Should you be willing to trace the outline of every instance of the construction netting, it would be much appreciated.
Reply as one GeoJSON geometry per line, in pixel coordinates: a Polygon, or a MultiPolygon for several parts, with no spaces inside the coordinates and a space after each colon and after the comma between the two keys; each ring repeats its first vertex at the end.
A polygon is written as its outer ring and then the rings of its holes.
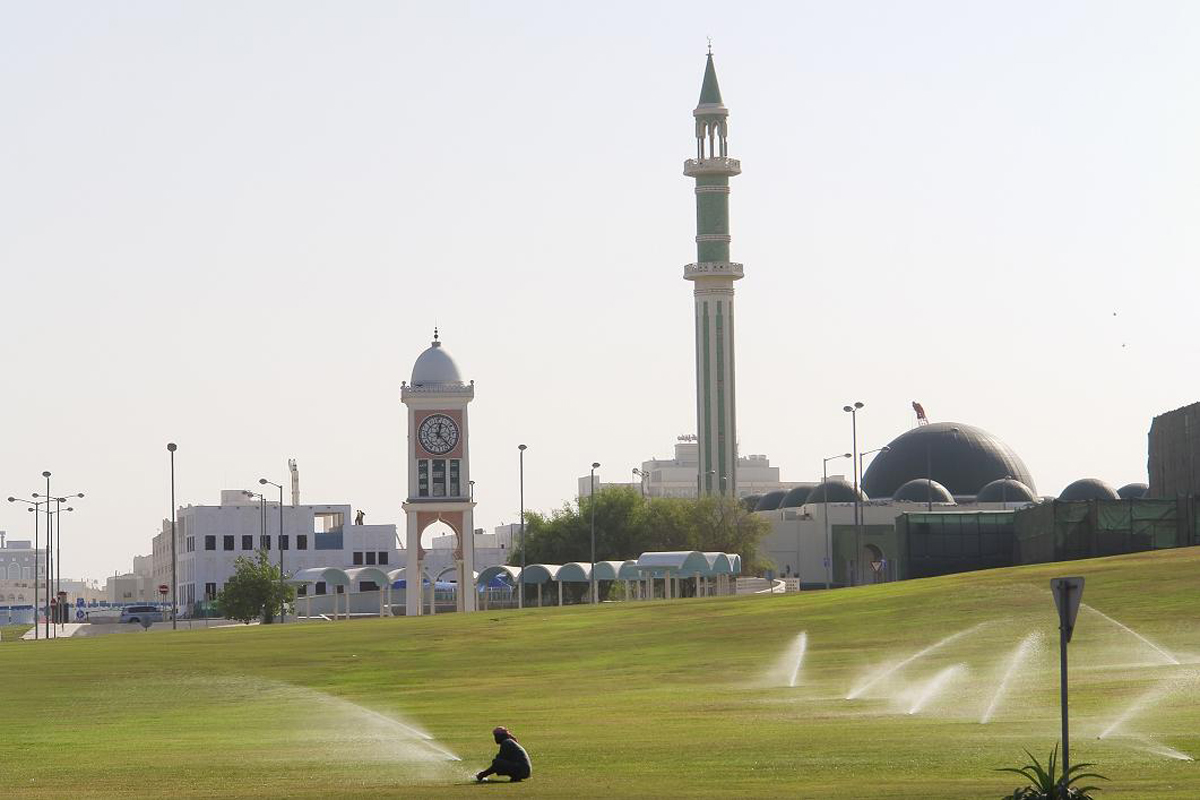
{"type": "Polygon", "coordinates": [[[1017,563],[1036,563],[1111,555],[1200,544],[1200,528],[1197,523],[1197,503],[1193,497],[1168,500],[1141,499],[1135,500],[1098,500],[1078,502],[1047,502],[1016,511],[1014,523],[1018,552],[1017,563]]]}

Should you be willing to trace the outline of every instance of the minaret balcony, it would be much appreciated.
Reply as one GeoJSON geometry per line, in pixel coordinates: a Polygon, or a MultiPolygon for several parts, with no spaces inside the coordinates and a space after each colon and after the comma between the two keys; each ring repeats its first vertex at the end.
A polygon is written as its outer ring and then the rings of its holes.
{"type": "Polygon", "coordinates": [[[740,160],[732,158],[717,156],[703,159],[686,159],[684,166],[684,174],[689,177],[708,176],[730,176],[739,175],[741,171],[740,160]]]}
{"type": "Polygon", "coordinates": [[[684,278],[690,280],[707,277],[726,278],[734,280],[743,278],[743,264],[734,262],[702,262],[685,265],[684,278]]]}

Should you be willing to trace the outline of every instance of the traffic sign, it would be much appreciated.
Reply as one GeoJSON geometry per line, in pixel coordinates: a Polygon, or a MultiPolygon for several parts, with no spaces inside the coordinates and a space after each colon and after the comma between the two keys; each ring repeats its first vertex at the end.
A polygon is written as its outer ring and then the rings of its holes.
{"type": "Polygon", "coordinates": [[[165,584],[159,584],[158,587],[158,592],[163,595],[166,595],[169,591],[169,586],[165,584]]]}
{"type": "Polygon", "coordinates": [[[1052,578],[1051,586],[1059,616],[1061,628],[1065,634],[1065,641],[1070,642],[1080,605],[1085,578],[1079,577],[1052,578]]]}

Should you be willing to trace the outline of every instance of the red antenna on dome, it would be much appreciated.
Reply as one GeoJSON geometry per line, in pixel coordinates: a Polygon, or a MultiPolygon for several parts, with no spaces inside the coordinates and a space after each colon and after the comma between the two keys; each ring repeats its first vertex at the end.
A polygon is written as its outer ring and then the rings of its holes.
{"type": "Polygon", "coordinates": [[[917,418],[917,426],[929,425],[928,419],[922,405],[918,401],[913,401],[912,406],[917,418]]]}

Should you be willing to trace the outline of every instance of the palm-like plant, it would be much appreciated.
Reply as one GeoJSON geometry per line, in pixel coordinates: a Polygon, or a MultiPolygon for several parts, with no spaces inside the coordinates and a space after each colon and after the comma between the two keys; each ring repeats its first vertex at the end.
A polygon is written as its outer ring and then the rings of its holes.
{"type": "Polygon", "coordinates": [[[1016,773],[1031,781],[1030,785],[1016,789],[1012,794],[1003,796],[1002,800],[1093,800],[1091,792],[1100,790],[1094,786],[1074,786],[1077,781],[1092,778],[1108,780],[1105,776],[1082,771],[1095,764],[1083,763],[1074,765],[1065,770],[1061,777],[1056,778],[1057,743],[1051,752],[1045,769],[1041,764],[1028,750],[1024,750],[1032,763],[1019,768],[1003,768],[996,771],[1016,773]]]}

